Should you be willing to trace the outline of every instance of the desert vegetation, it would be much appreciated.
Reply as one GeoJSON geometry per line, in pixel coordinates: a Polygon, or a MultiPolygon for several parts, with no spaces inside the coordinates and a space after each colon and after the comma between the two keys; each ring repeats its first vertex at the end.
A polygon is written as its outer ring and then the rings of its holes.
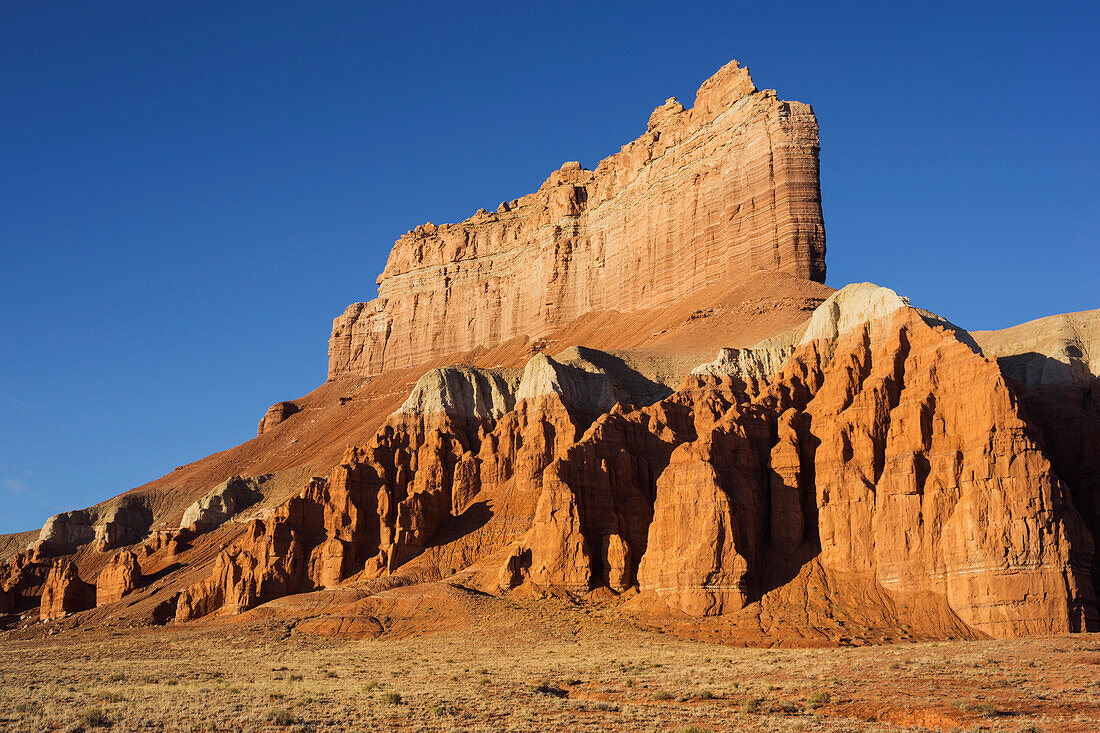
{"type": "Polygon", "coordinates": [[[890,731],[915,730],[1090,732],[1100,727],[1100,635],[985,641],[951,641],[817,649],[739,648],[648,632],[565,603],[539,601],[539,611],[518,604],[514,613],[456,623],[454,630],[354,641],[296,633],[290,621],[256,621],[128,630],[63,630],[51,635],[9,633],[0,647],[0,730],[314,731],[406,730],[411,731],[796,731],[890,731]]]}

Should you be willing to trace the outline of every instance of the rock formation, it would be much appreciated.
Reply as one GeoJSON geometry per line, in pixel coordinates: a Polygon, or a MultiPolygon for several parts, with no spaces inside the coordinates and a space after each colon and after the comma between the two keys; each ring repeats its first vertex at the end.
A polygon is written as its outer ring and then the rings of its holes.
{"type": "Polygon", "coordinates": [[[96,591],[95,586],[84,582],[79,576],[77,565],[72,562],[61,562],[53,565],[42,591],[40,613],[40,619],[45,620],[60,618],[72,613],[94,608],[96,604],[96,591]]]}
{"type": "Polygon", "coordinates": [[[43,554],[58,555],[67,554],[84,545],[94,543],[102,550],[108,550],[137,542],[144,538],[150,527],[152,520],[152,512],[139,501],[134,501],[123,498],[97,507],[58,514],[49,518],[41,530],[37,543],[37,551],[43,554]]]}
{"type": "Polygon", "coordinates": [[[8,561],[0,562],[0,613],[17,613],[39,604],[42,593],[42,589],[51,570],[51,564],[40,559],[28,552],[18,554],[8,561]]]}
{"type": "Polygon", "coordinates": [[[268,410],[258,424],[257,432],[257,436],[261,436],[293,415],[299,412],[299,408],[294,402],[286,401],[282,401],[273,404],[268,410]]]}
{"type": "Polygon", "coordinates": [[[43,620],[106,605],[106,615],[146,602],[145,618],[159,624],[254,612],[311,616],[301,630],[378,636],[385,627],[369,610],[443,588],[530,597],[570,595],[654,623],[752,636],[838,639],[837,629],[880,628],[883,638],[1047,634],[1100,629],[1096,603],[1100,560],[1100,312],[1064,316],[995,333],[969,333],[887,289],[863,282],[834,292],[824,285],[824,241],[817,185],[817,131],[811,108],[758,90],[734,62],[703,84],[690,111],[671,100],[653,112],[647,133],[590,171],[567,163],[537,191],[456,225],[423,225],[398,241],[379,280],[379,298],[352,307],[333,324],[328,382],[309,396],[271,406],[250,443],[175,471],[153,490],[51,518],[32,548],[0,564],[0,615],[39,607],[43,620]],[[751,339],[732,325],[747,320],[764,323],[751,339]]]}
{"type": "Polygon", "coordinates": [[[378,283],[378,299],[352,305],[335,320],[329,346],[329,379],[346,374],[369,376],[480,346],[493,346],[519,335],[535,337],[588,311],[641,311],[681,300],[701,288],[729,281],[735,275],[760,269],[821,281],[825,278],[825,242],[818,181],[818,129],[809,105],[778,100],[773,90],[757,91],[746,69],[732,61],[701,86],[690,111],[671,98],[652,113],[646,133],[588,171],[575,161],[562,166],[534,193],[500,205],[495,212],[481,211],[459,225],[420,225],[397,241],[378,283]]]}
{"type": "Polygon", "coordinates": [[[117,602],[140,586],[142,575],[136,554],[130,551],[122,551],[112,557],[97,578],[95,585],[96,606],[102,606],[117,602]]]}
{"type": "Polygon", "coordinates": [[[179,527],[189,529],[195,533],[206,532],[222,524],[244,509],[262,499],[263,495],[261,488],[263,483],[271,477],[265,475],[250,479],[238,476],[231,477],[211,490],[208,494],[188,507],[184,513],[179,527]]]}
{"type": "Polygon", "coordinates": [[[1032,427],[1023,420],[1000,371],[930,313],[925,315],[888,290],[865,284],[841,290],[814,313],[778,373],[742,368],[767,362],[744,349],[744,360],[719,360],[656,403],[628,407],[639,397],[591,363],[567,366],[540,353],[520,374],[462,367],[429,372],[370,445],[347,453],[344,464],[278,510],[270,526],[256,521],[246,539],[220,556],[213,577],[181,596],[178,619],[243,610],[281,593],[332,587],[348,578],[408,574],[416,578],[454,576],[491,593],[526,585],[585,594],[598,587],[620,592],[634,588],[670,609],[696,617],[737,612],[793,580],[808,563],[818,566],[826,579],[857,580],[886,599],[925,594],[937,598],[963,627],[994,636],[1079,631],[1097,623],[1089,569],[1094,545],[1065,485],[1053,472],[1032,427]]]}

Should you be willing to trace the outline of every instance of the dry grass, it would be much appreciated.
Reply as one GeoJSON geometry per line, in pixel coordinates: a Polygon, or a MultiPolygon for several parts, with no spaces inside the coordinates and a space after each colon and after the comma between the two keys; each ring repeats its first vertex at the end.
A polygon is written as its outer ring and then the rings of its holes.
{"type": "Polygon", "coordinates": [[[563,607],[548,613],[543,605],[527,623],[489,619],[493,630],[475,629],[363,641],[343,641],[299,634],[286,622],[173,627],[127,631],[69,632],[36,640],[0,636],[0,730],[46,730],[81,723],[86,730],[231,731],[350,731],[373,730],[446,731],[890,731],[915,729],[1086,731],[1100,730],[1100,635],[1004,641],[948,642],[837,649],[746,649],[720,646],[641,631],[563,607]]]}

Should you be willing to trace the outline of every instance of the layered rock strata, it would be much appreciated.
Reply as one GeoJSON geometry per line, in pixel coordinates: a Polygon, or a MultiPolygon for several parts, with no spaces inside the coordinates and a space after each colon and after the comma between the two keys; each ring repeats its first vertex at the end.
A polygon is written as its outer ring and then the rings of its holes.
{"type": "Polygon", "coordinates": [[[335,320],[329,346],[329,379],[348,374],[369,376],[479,346],[491,347],[516,336],[535,336],[592,310],[642,311],[682,300],[696,291],[760,269],[821,281],[825,278],[825,240],[818,181],[818,127],[810,105],[778,100],[773,90],[757,90],[745,68],[732,61],[702,85],[690,110],[672,98],[652,112],[646,133],[588,171],[576,162],[564,164],[536,192],[500,205],[495,212],[481,211],[460,224],[421,225],[398,240],[378,281],[377,299],[352,305],[335,320]]]}

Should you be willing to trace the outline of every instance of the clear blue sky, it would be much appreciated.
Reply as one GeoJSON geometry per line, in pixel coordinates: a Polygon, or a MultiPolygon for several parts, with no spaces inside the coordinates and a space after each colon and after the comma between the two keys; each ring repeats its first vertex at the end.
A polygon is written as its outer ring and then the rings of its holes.
{"type": "Polygon", "coordinates": [[[268,404],[302,395],[324,380],[330,320],[350,302],[369,299],[393,239],[418,223],[452,221],[535,189],[560,162],[577,159],[590,167],[642,132],[651,109],[674,94],[690,105],[697,85],[732,57],[749,66],[757,85],[814,105],[821,127],[822,186],[828,243],[829,284],[873,279],[970,328],[998,328],[1053,313],[1100,307],[1100,259],[1096,222],[1100,153],[1098,87],[1100,13],[1093,2],[826,3],[822,2],[610,3],[534,3],[54,2],[7,0],[0,13],[0,533],[38,527],[50,513],[94,503],[250,437],[268,404]]]}

